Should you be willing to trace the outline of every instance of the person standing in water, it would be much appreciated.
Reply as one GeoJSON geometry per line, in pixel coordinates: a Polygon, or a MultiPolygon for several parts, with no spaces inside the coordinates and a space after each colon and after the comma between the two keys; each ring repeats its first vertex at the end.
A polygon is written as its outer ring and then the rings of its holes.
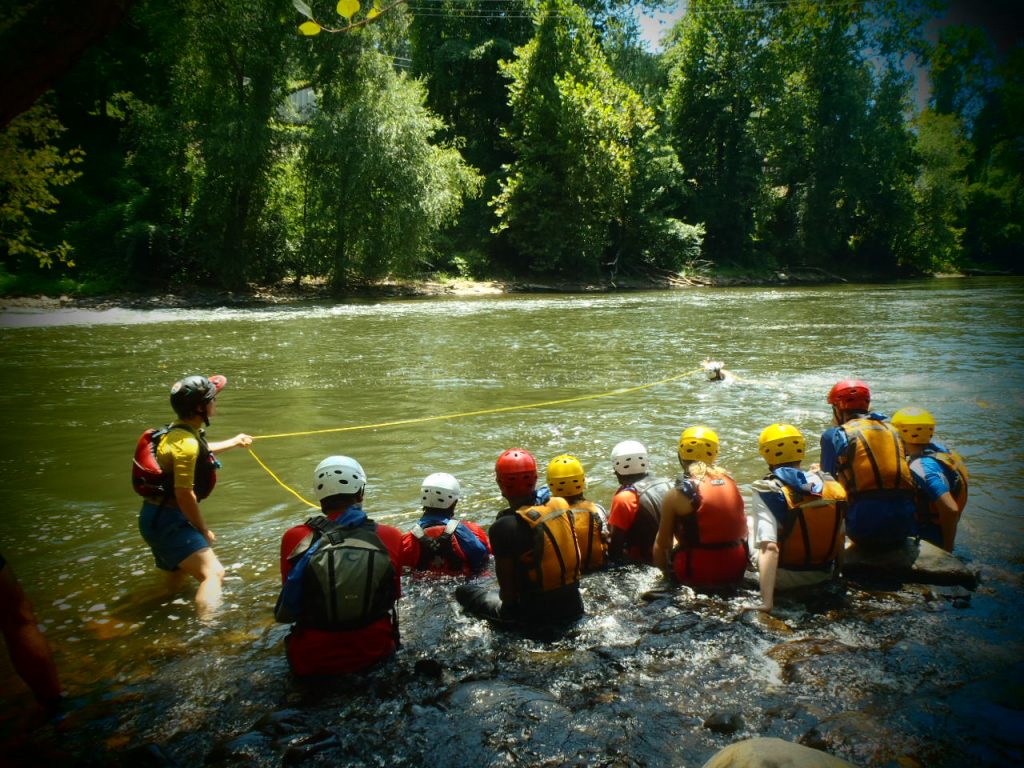
{"type": "Polygon", "coordinates": [[[498,515],[488,532],[493,552],[498,591],[483,584],[465,584],[458,587],[454,596],[466,612],[481,618],[528,627],[565,626],[584,614],[584,606],[579,587],[581,573],[579,548],[568,503],[563,498],[553,497],[545,503],[538,503],[536,484],[538,475],[536,462],[532,454],[520,448],[511,448],[500,455],[495,466],[496,481],[509,507],[498,515]]]}
{"type": "Polygon", "coordinates": [[[226,384],[226,378],[218,375],[209,376],[190,375],[175,383],[170,392],[170,405],[179,418],[164,431],[155,447],[155,454],[162,476],[159,487],[163,489],[145,498],[139,516],[140,533],[153,552],[157,567],[167,573],[166,586],[169,594],[179,590],[186,575],[199,582],[194,601],[201,615],[207,616],[219,606],[222,598],[222,583],[225,571],[212,547],[216,539],[200,509],[199,502],[211,492],[216,481],[217,455],[238,446],[247,447],[253,442],[249,435],[241,433],[228,440],[212,443],[206,441],[204,427],[208,427],[217,410],[216,398],[226,384]]]}
{"type": "Polygon", "coordinates": [[[461,486],[455,477],[447,473],[433,473],[424,479],[420,488],[420,499],[423,509],[422,517],[402,539],[402,557],[404,566],[415,573],[428,573],[472,577],[485,571],[490,563],[491,549],[487,534],[477,523],[456,518],[456,508],[461,496],[461,486]]]}
{"type": "Polygon", "coordinates": [[[4,637],[12,664],[19,677],[24,681],[47,716],[59,714],[62,698],[62,690],[49,645],[39,628],[31,603],[4,557],[0,553],[0,630],[4,637]]]}

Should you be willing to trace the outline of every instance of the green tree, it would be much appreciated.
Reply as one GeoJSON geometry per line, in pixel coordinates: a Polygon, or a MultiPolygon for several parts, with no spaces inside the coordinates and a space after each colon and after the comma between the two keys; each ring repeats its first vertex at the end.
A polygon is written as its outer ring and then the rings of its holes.
{"type": "Polygon", "coordinates": [[[54,245],[40,241],[35,225],[38,216],[54,213],[59,202],[54,190],[73,182],[81,173],[74,167],[83,160],[81,149],[61,150],[55,143],[65,128],[56,118],[50,105],[42,101],[15,117],[0,132],[0,242],[5,252],[5,262],[13,268],[23,256],[44,267],[51,267],[55,261],[73,266],[70,256],[72,247],[65,239],[54,245]]]}
{"type": "Polygon", "coordinates": [[[413,72],[424,80],[427,90],[427,105],[446,122],[439,137],[459,146],[467,162],[478,169],[484,180],[482,194],[468,200],[457,225],[450,234],[449,242],[455,253],[477,254],[475,267],[485,270],[493,240],[489,232],[497,224],[488,201],[498,193],[503,166],[511,162],[513,155],[501,132],[513,118],[507,97],[506,82],[500,71],[499,61],[513,57],[516,47],[527,42],[533,34],[532,2],[523,2],[520,13],[508,13],[487,0],[441,0],[420,12],[414,13],[409,36],[413,72]]]}
{"type": "Polygon", "coordinates": [[[703,222],[706,228],[705,255],[716,262],[752,263],[758,213],[764,202],[764,148],[759,145],[757,124],[777,88],[771,63],[772,49],[763,43],[770,38],[770,27],[775,11],[761,4],[755,14],[743,4],[725,6],[711,0],[694,0],[678,26],[666,54],[671,64],[670,81],[665,110],[669,135],[688,176],[694,179],[695,186],[689,218],[703,222]]]}
{"type": "Polygon", "coordinates": [[[515,251],[519,264],[534,272],[589,277],[603,273],[610,250],[623,228],[636,169],[636,147],[654,126],[654,116],[633,90],[614,78],[584,12],[570,1],[552,0],[543,6],[535,37],[517,51],[517,58],[505,64],[514,119],[506,133],[516,154],[494,204],[499,221],[497,231],[504,234],[515,251]]]}
{"type": "Polygon", "coordinates": [[[995,85],[987,94],[985,103],[974,124],[974,149],[972,180],[968,188],[967,211],[967,229],[964,243],[969,259],[976,264],[1020,273],[1024,270],[1024,137],[1024,49],[1018,45],[994,71],[995,85]]]}
{"type": "Polygon", "coordinates": [[[927,269],[948,269],[960,262],[967,186],[965,173],[968,163],[969,145],[963,135],[962,125],[956,116],[926,110],[915,121],[917,136],[917,152],[920,159],[920,171],[915,188],[916,218],[912,245],[916,263],[927,269]]]}
{"type": "Polygon", "coordinates": [[[335,287],[341,290],[356,280],[408,273],[427,265],[440,229],[455,220],[464,198],[479,191],[479,177],[454,147],[433,142],[444,123],[426,108],[424,86],[394,69],[389,58],[377,51],[370,37],[334,40],[337,49],[317,52],[321,65],[317,78],[319,100],[303,160],[309,195],[308,249],[318,254],[335,287]]]}

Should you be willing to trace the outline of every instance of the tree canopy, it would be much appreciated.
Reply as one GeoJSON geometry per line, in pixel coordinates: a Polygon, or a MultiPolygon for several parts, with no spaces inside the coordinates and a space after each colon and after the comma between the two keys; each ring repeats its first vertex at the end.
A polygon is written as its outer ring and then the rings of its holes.
{"type": "MultiPolygon", "coordinates": [[[[979,28],[949,25],[931,42],[925,27],[937,11],[931,0],[853,4],[751,0],[692,0],[660,52],[643,46],[630,0],[445,0],[324,4],[275,0],[140,0],[103,4],[110,16],[99,31],[66,32],[78,57],[36,73],[24,94],[3,99],[14,115],[49,85],[51,93],[0,131],[0,264],[8,276],[47,271],[131,287],[223,286],[319,276],[341,289],[369,280],[438,271],[476,277],[540,275],[581,281],[679,272],[698,262],[724,269],[826,269],[836,273],[894,275],[974,267],[1020,271],[1024,249],[1022,167],[1022,45],[1002,55],[979,28]],[[920,103],[912,74],[914,61],[930,66],[930,99],[920,103]]],[[[0,32],[6,36],[43,9],[27,1],[0,32]]]]}

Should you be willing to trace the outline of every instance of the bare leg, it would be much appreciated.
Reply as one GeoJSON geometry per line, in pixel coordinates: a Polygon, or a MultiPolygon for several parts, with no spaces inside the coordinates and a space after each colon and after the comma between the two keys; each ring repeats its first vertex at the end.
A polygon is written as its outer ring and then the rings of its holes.
{"type": "Polygon", "coordinates": [[[39,702],[49,709],[58,706],[61,693],[61,687],[48,643],[38,628],[33,609],[9,566],[5,566],[0,572],[0,628],[5,638],[12,663],[16,671],[29,687],[39,702]]]}
{"type": "Polygon", "coordinates": [[[192,554],[179,564],[179,570],[194,577],[199,583],[195,598],[196,605],[201,616],[210,616],[221,604],[222,586],[225,570],[212,549],[207,547],[192,554]]]}

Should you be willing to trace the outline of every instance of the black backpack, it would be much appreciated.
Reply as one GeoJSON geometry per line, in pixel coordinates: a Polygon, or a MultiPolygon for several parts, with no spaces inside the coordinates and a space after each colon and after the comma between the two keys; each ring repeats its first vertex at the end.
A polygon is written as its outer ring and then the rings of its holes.
{"type": "Polygon", "coordinates": [[[376,524],[372,522],[353,528],[344,528],[322,515],[307,520],[305,524],[314,530],[314,537],[309,547],[300,555],[290,571],[275,607],[275,618],[282,623],[297,623],[310,628],[338,631],[364,627],[380,619],[393,610],[396,602],[395,573],[389,552],[376,532],[376,524]]]}

